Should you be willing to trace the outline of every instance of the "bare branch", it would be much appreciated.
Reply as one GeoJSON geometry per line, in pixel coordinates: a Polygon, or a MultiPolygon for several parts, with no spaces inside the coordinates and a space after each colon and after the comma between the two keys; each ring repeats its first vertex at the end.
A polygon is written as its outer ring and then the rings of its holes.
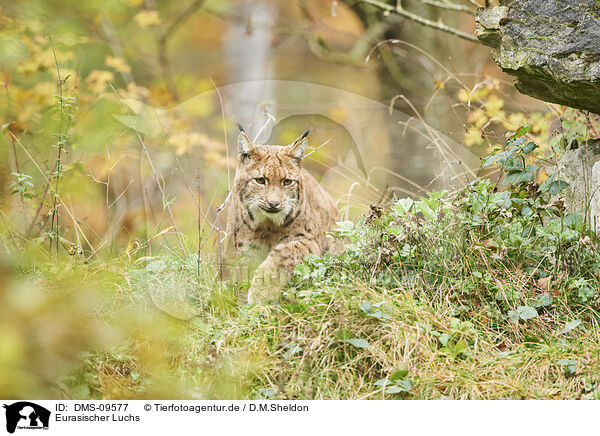
{"type": "Polygon", "coordinates": [[[466,13],[473,15],[476,13],[473,9],[466,6],[457,4],[444,0],[440,1],[432,0],[421,0],[421,2],[442,9],[466,13]]]}
{"type": "Polygon", "coordinates": [[[452,34],[460,38],[473,42],[479,43],[478,39],[473,35],[454,28],[441,23],[435,22],[408,11],[400,7],[395,7],[377,0],[357,0],[360,2],[372,5],[391,13],[395,13],[427,27],[432,28],[452,34]]]}

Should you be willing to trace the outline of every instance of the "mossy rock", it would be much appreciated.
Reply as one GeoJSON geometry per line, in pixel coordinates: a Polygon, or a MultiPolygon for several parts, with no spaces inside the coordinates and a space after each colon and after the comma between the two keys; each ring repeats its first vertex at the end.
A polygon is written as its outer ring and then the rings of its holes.
{"type": "Polygon", "coordinates": [[[481,42],[493,48],[492,55],[505,72],[515,77],[515,86],[523,93],[543,100],[589,111],[600,114],[600,0],[514,0],[502,2],[502,6],[479,10],[477,18],[477,35],[481,42]]]}

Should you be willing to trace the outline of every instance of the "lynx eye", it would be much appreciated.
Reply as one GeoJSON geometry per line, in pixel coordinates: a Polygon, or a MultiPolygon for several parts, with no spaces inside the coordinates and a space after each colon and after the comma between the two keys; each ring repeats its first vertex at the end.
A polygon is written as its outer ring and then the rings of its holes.
{"type": "Polygon", "coordinates": [[[263,177],[258,177],[260,178],[255,178],[254,181],[258,184],[262,185],[266,184],[266,179],[263,177]]]}
{"type": "Polygon", "coordinates": [[[284,186],[289,186],[294,182],[290,179],[284,179],[282,183],[283,183],[284,186]]]}

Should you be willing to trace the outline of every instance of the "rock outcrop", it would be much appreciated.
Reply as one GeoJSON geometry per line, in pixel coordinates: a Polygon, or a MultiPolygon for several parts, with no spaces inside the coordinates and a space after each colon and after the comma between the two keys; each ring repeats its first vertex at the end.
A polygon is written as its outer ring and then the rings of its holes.
{"type": "Polygon", "coordinates": [[[504,71],[515,77],[515,85],[520,92],[544,100],[594,112],[600,115],[600,0],[513,0],[502,1],[500,6],[479,10],[477,17],[477,36],[481,42],[493,48],[492,53],[495,60],[504,71]]]}

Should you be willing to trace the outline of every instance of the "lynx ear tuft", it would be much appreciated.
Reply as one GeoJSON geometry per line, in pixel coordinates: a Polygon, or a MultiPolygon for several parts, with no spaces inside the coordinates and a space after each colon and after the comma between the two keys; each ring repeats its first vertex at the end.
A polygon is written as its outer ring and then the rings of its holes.
{"type": "Polygon", "coordinates": [[[299,160],[303,158],[308,143],[307,138],[308,135],[312,129],[311,127],[304,133],[292,144],[288,147],[290,148],[289,153],[292,157],[299,160]]]}
{"type": "Polygon", "coordinates": [[[240,155],[244,156],[248,156],[252,154],[255,150],[256,146],[252,143],[250,139],[242,129],[238,137],[238,151],[240,155]]]}

